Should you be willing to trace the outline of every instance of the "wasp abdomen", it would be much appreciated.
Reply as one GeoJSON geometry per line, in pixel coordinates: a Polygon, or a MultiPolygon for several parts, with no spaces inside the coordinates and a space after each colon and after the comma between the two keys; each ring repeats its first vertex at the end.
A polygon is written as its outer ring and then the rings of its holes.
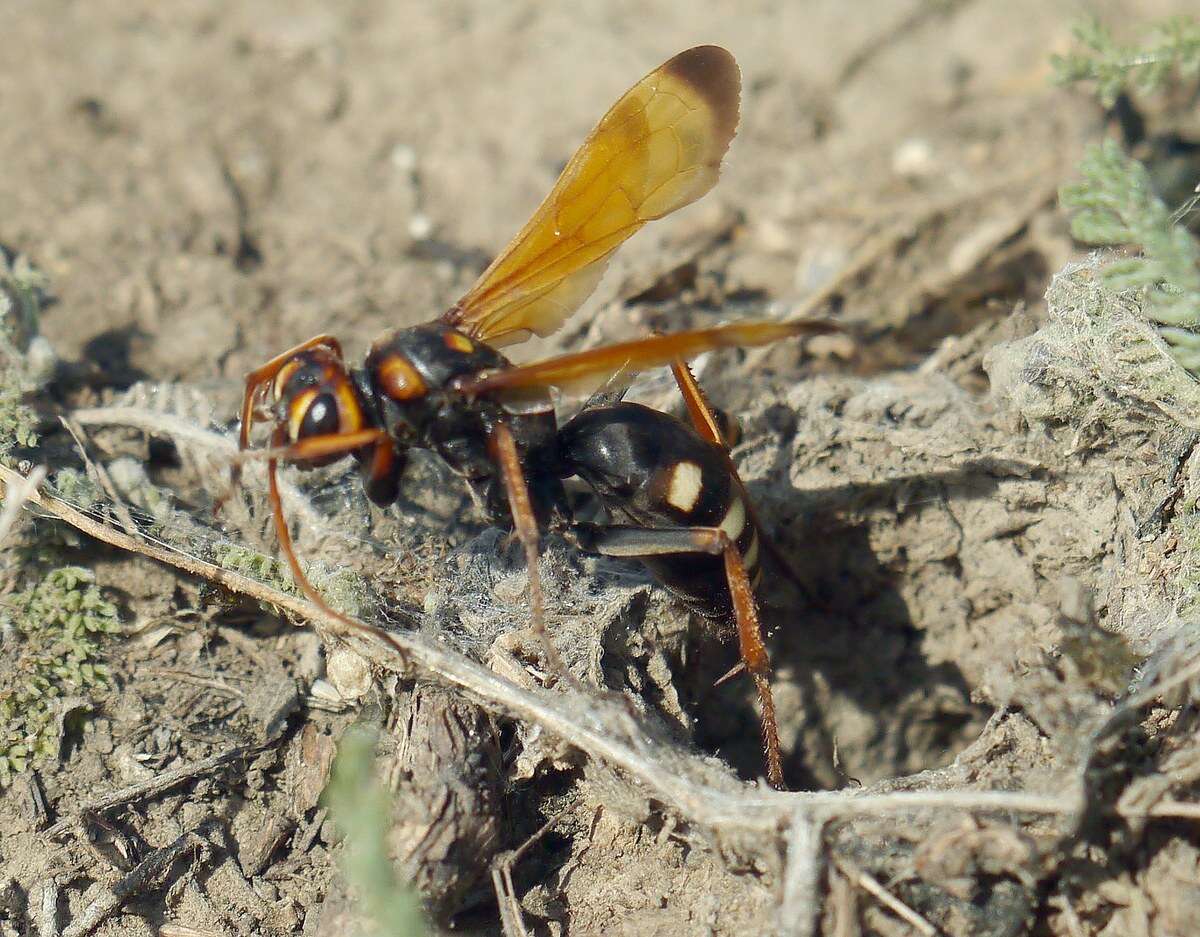
{"type": "MultiPolygon", "coordinates": [[[[561,429],[560,456],[565,469],[580,476],[591,486],[616,522],[647,529],[718,528],[736,545],[751,580],[757,581],[760,540],[741,486],[733,476],[722,448],[703,440],[685,424],[669,415],[631,402],[586,410],[561,429]]],[[[706,553],[680,552],[638,556],[654,575],[698,612],[710,617],[726,617],[732,609],[723,558],[706,553]]]]}

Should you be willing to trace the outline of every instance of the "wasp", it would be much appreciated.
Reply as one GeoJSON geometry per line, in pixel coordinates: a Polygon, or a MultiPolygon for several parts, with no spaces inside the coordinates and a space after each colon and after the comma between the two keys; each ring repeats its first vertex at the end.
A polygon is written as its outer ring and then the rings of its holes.
{"type": "Polygon", "coordinates": [[[593,129],[531,219],[460,300],[432,322],[387,332],[373,343],[361,368],[350,368],[335,336],[320,334],[276,357],[246,376],[238,446],[245,451],[257,416],[274,421],[268,465],[269,496],[280,546],[300,587],[310,599],[329,609],[304,575],[294,551],[278,491],[278,460],[313,468],[348,456],[357,462],[368,499],[383,507],[396,500],[407,454],[414,449],[432,450],[464,481],[489,521],[514,529],[526,550],[533,626],[542,627],[543,602],[537,568],[541,532],[560,531],[587,552],[639,559],[662,584],[703,615],[736,624],[742,665],[756,683],[769,783],[783,786],[779,739],[769,681],[770,666],[754,594],[765,536],[729,454],[726,431],[684,361],[712,348],[757,345],[835,330],[829,321],[748,322],[650,337],[518,366],[497,349],[557,330],[592,292],[614,250],[644,225],[699,199],[713,187],[739,119],[740,73],[732,54],[716,46],[699,46],[674,56],[625,92],[593,129]],[[670,365],[690,415],[686,422],[612,393],[644,370],[670,365]],[[565,493],[564,478],[582,478],[609,513],[605,524],[575,522],[565,493]],[[563,425],[556,418],[551,389],[569,393],[608,388],[563,425]]]}

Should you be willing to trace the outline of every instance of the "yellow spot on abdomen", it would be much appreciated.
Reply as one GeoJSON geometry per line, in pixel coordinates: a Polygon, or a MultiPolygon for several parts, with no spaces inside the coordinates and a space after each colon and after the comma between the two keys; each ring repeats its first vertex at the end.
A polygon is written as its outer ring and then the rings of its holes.
{"type": "Polygon", "coordinates": [[[743,558],[743,564],[747,570],[754,570],[759,558],[759,540],[757,531],[752,532],[750,543],[743,558]]]}
{"type": "Polygon", "coordinates": [[[666,499],[670,505],[685,513],[691,513],[700,497],[702,486],[702,472],[699,465],[690,461],[681,461],[672,467],[667,490],[666,499]]]}
{"type": "Polygon", "coordinates": [[[732,502],[719,526],[731,541],[736,541],[741,534],[745,524],[745,508],[741,496],[734,495],[732,502]]]}

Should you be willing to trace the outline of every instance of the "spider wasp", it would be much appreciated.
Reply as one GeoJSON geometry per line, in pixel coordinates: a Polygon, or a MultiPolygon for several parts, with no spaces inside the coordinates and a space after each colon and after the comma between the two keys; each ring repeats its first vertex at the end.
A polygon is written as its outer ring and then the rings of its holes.
{"type": "Polygon", "coordinates": [[[274,421],[267,475],[277,537],[297,583],[309,598],[330,610],[306,578],[295,555],[278,490],[277,459],[312,468],[350,456],[358,462],[367,496],[380,507],[395,502],[408,450],[430,449],[461,477],[490,522],[514,528],[526,551],[533,627],[542,628],[543,604],[537,566],[540,531],[559,530],[587,552],[639,559],[669,589],[704,616],[736,622],[742,664],[757,684],[769,783],[782,787],[780,747],[768,677],[770,668],[754,595],[764,534],[728,452],[726,433],[684,361],[711,348],[757,345],[835,330],[828,321],[750,322],[650,337],[516,367],[496,348],[556,331],[594,289],[612,252],[646,223],[693,202],[712,189],[739,119],[740,71],[730,52],[716,46],[701,46],[682,52],[655,69],[621,97],[586,138],[532,218],[458,302],[432,322],[388,332],[374,342],[361,369],[348,368],[337,338],[323,333],[279,355],[247,376],[241,412],[240,449],[247,450],[255,417],[274,421]],[[688,422],[610,394],[605,402],[587,406],[559,427],[549,391],[619,386],[638,371],[670,365],[690,414],[688,422]],[[614,522],[601,525],[574,522],[562,480],[577,475],[592,489],[614,522]]]}

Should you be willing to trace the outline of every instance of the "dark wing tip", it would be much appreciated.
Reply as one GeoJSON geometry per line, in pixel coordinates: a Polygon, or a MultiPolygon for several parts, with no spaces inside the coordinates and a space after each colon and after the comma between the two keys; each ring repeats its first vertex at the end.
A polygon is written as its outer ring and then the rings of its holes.
{"type": "Polygon", "coordinates": [[[710,105],[722,133],[732,138],[738,124],[741,83],[740,70],[732,54],[724,48],[713,45],[702,45],[683,51],[664,63],[662,71],[690,85],[710,105]]]}

